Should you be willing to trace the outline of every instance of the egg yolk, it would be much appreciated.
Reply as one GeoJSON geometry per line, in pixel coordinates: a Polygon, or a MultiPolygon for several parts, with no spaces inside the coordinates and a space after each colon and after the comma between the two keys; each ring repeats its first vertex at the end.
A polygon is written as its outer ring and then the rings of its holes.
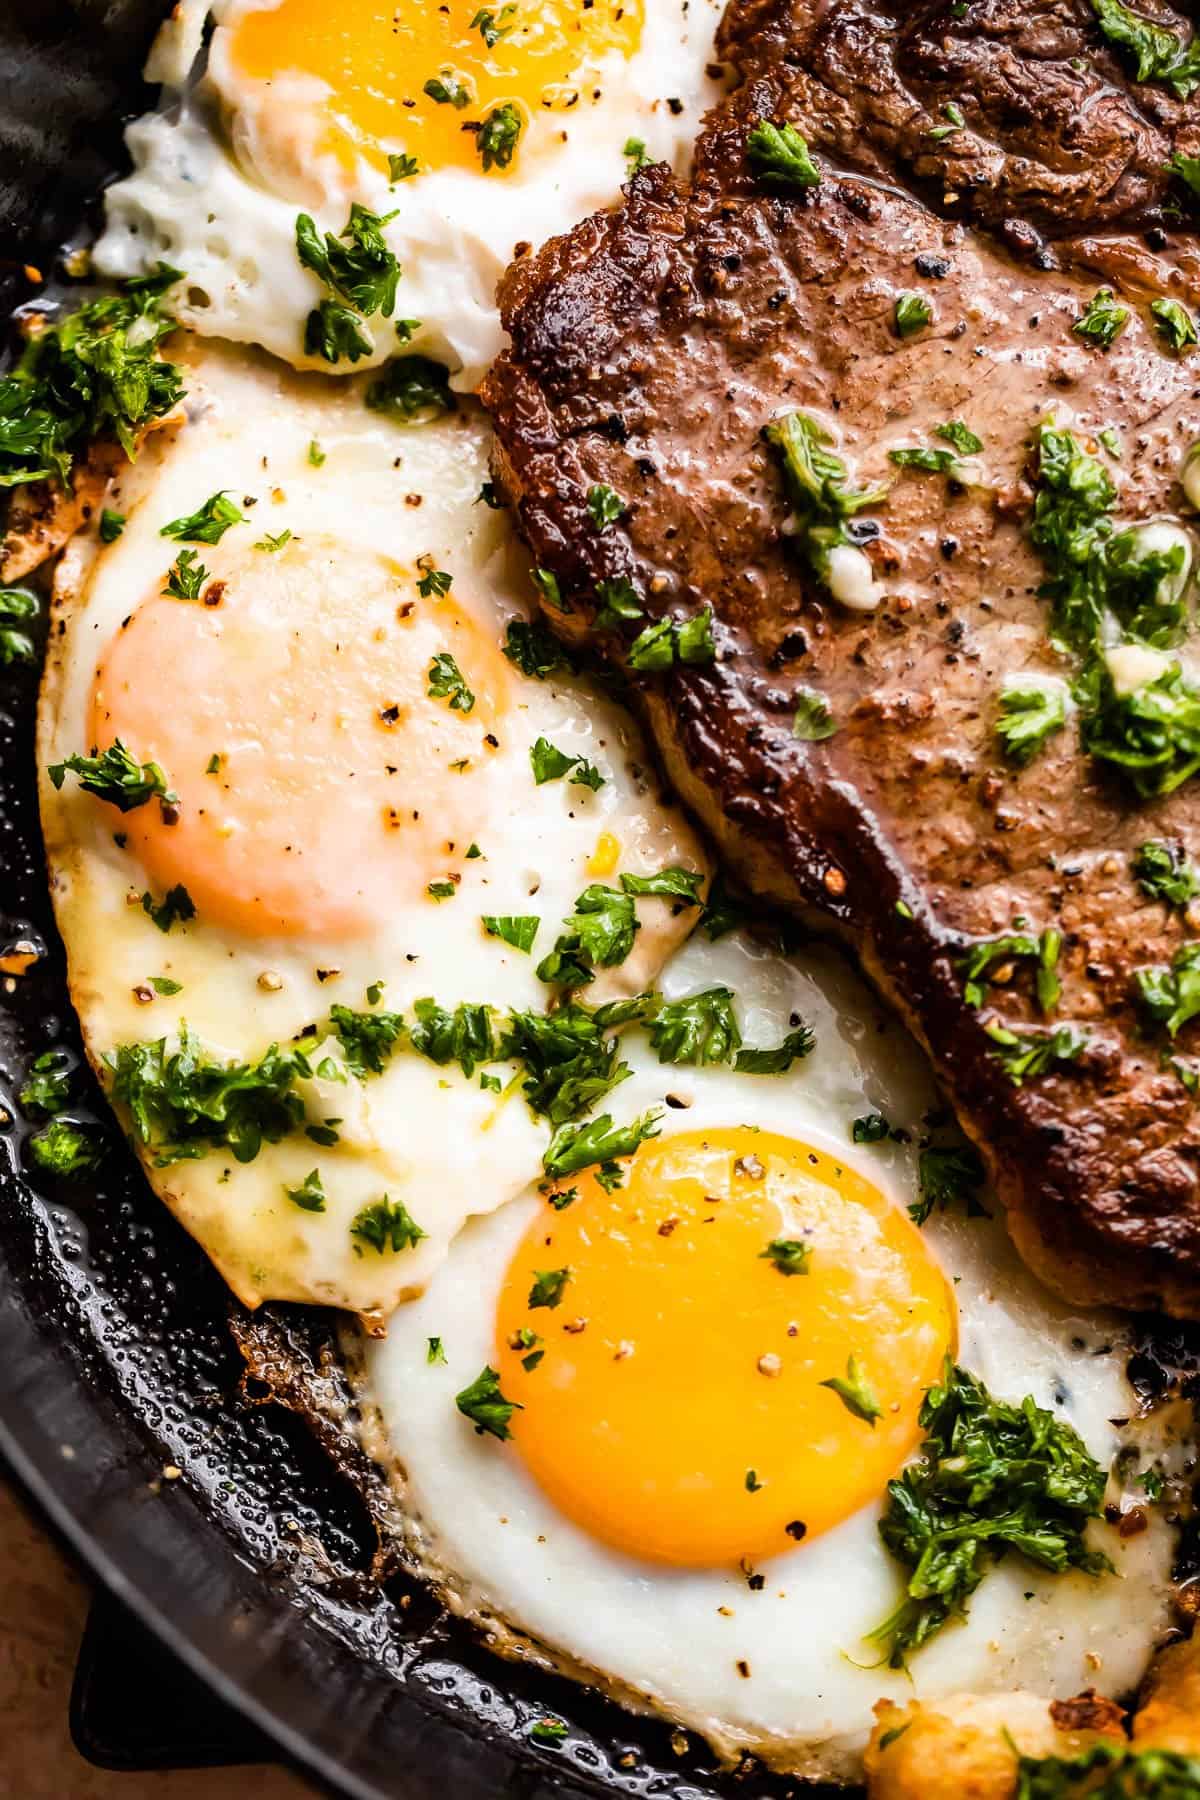
{"type": "Polygon", "coordinates": [[[151,594],[137,607],[105,651],[92,686],[89,748],[105,749],[118,738],[139,762],[158,762],[179,804],[164,810],[155,800],[112,820],[156,889],[184,886],[202,920],[252,934],[360,935],[391,915],[398,900],[424,901],[429,883],[451,881],[495,806],[500,724],[506,710],[510,674],[498,646],[451,597],[425,600],[416,593],[416,573],[363,549],[313,538],[290,542],[280,552],[203,550],[214,576],[195,602],[151,594]],[[455,706],[456,678],[443,656],[466,685],[455,706]]]}
{"type": "Polygon", "coordinates": [[[740,1127],[680,1134],[641,1145],[611,1195],[589,1174],[574,1179],[578,1197],[561,1211],[547,1205],[531,1224],[509,1265],[498,1307],[496,1364],[504,1397],[521,1405],[509,1424],[516,1447],[539,1486],[565,1515],[592,1535],[636,1557],[678,1565],[719,1566],[776,1554],[829,1529],[878,1497],[919,1440],[919,1405],[955,1344],[956,1316],[950,1288],[909,1218],[848,1166],[790,1138],[740,1127]]]}
{"type": "Polygon", "coordinates": [[[593,75],[598,64],[614,51],[628,58],[640,42],[644,0],[544,0],[479,7],[475,0],[388,0],[388,5],[330,4],[328,0],[280,0],[279,4],[244,12],[233,30],[233,65],[249,79],[268,81],[285,73],[316,77],[328,91],[322,103],[330,129],[326,146],[346,159],[359,152],[383,167],[385,146],[417,158],[422,167],[482,166],[488,144],[487,122],[499,109],[513,108],[521,126],[513,156],[486,157],[490,173],[504,173],[532,123],[543,114],[564,114],[600,98],[593,75]]]}

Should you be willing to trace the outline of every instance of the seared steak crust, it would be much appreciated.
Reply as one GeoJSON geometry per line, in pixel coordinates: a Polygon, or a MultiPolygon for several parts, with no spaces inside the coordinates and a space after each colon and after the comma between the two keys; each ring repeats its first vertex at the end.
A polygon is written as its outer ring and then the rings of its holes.
{"type": "MultiPolygon", "coordinates": [[[[750,81],[764,73],[774,82],[783,117],[803,118],[813,146],[863,171],[916,188],[927,203],[954,217],[987,221],[1020,250],[1053,262],[1043,238],[1079,239],[1102,230],[1155,231],[1172,222],[1185,195],[1165,167],[1173,153],[1200,154],[1200,116],[1195,99],[1181,100],[1163,83],[1130,81],[1128,56],[1106,42],[1089,0],[970,0],[957,17],[953,0],[836,0],[732,0],[718,37],[720,51],[750,81]],[[947,108],[957,108],[963,126],[952,130],[947,108]]],[[[1192,28],[1184,13],[1162,0],[1138,0],[1138,10],[1186,39],[1192,28]]],[[[1133,244],[1126,253],[1145,257],[1145,247],[1133,244]]]]}
{"type": "MultiPolygon", "coordinates": [[[[732,20],[776,35],[745,86],[709,119],[690,188],[654,168],[634,178],[622,211],[592,218],[510,273],[503,299],[512,345],[484,388],[497,430],[497,474],[538,562],[556,575],[569,610],[547,606],[550,622],[568,638],[588,635],[596,582],[624,575],[637,583],[649,618],[713,606],[717,661],[634,680],[673,781],[753,887],[840,933],[927,1047],[962,1121],[984,1150],[1025,1256],[1073,1298],[1200,1314],[1200,1128],[1194,1102],[1143,1025],[1130,995],[1134,967],[1168,959],[1191,934],[1183,917],[1139,892],[1130,856],[1150,836],[1200,848],[1200,788],[1142,805],[1083,755],[1070,726],[1024,771],[1003,764],[994,733],[998,687],[1006,674],[1054,668],[1027,529],[1029,436],[1050,411],[1085,437],[1111,425],[1122,435],[1119,517],[1130,522],[1184,509],[1177,478],[1184,450],[1200,436],[1200,361],[1163,353],[1141,308],[1107,354],[1071,332],[1097,284],[1084,270],[1038,269],[878,180],[825,168],[820,187],[786,199],[758,193],[745,161],[746,121],[789,117],[819,137],[820,120],[798,107],[785,21],[807,42],[806,10],[746,3],[732,20]],[[895,478],[868,550],[887,595],[877,613],[851,614],[834,604],[788,546],[786,500],[761,428],[794,408],[825,422],[860,487],[895,478]],[[977,1010],[965,1003],[960,958],[970,942],[1012,930],[1016,919],[1063,932],[1062,995],[1055,1017],[1088,1037],[1081,1058],[1014,1087],[983,1027],[997,1017],[1018,1031],[1042,1024],[1022,967],[977,1010]],[[985,440],[977,486],[890,467],[889,447],[928,444],[935,423],[959,419],[985,440]],[[805,689],[825,696],[840,729],[824,743],[793,738],[792,715],[805,689]],[[896,295],[917,289],[935,309],[931,328],[907,342],[893,330],[896,295]],[[594,483],[608,483],[628,504],[620,522],[597,531],[586,506],[594,483]]],[[[858,0],[822,8],[825,33],[873,16],[858,0]]],[[[1024,9],[1071,22],[1081,10],[1072,4],[1024,9]]],[[[594,647],[621,662],[625,644],[599,632],[594,647]]],[[[1180,1033],[1178,1053],[1200,1050],[1199,1023],[1180,1033]]],[[[915,7],[905,40],[935,14],[915,7]]],[[[971,16],[1005,9],[972,0],[971,16]]],[[[1163,252],[1196,246],[1179,236],[1163,252]]]]}

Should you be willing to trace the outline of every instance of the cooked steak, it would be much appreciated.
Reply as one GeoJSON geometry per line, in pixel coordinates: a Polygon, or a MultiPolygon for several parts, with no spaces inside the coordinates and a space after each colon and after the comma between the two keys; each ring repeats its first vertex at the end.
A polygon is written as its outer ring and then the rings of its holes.
{"type": "MultiPolygon", "coordinates": [[[[1142,299],[1126,290],[1121,332],[1093,311],[1096,279],[1061,251],[1043,268],[897,190],[917,141],[898,95],[951,91],[956,66],[986,69],[1006,16],[1023,112],[1065,122],[1059,94],[1082,42],[1106,79],[1093,107],[1134,121],[1140,138],[1121,176],[1041,195],[1040,226],[1149,215],[1164,191],[1154,168],[1171,108],[1157,87],[1119,83],[1082,5],[971,0],[965,17],[917,4],[903,24],[857,0],[792,6],[745,3],[726,34],[751,77],[707,122],[690,187],[658,167],[635,176],[621,212],[594,217],[510,272],[503,299],[512,342],[484,389],[498,434],[496,473],[535,555],[550,623],[628,669],[673,780],[751,887],[840,933],[925,1044],[962,1121],[986,1154],[1023,1254],[1071,1297],[1200,1314],[1200,1126],[1188,963],[1190,880],[1172,844],[1200,850],[1200,698],[1176,697],[1193,735],[1162,727],[1155,762],[1129,715],[1182,681],[1147,644],[1179,636],[1182,551],[1148,564],[1151,548],[1187,544],[1182,534],[1128,535],[1136,521],[1188,517],[1179,472],[1200,430],[1200,354],[1174,353],[1142,299]],[[793,139],[764,150],[759,121],[791,122],[840,154],[807,175],[793,139]],[[1132,866],[1146,840],[1174,878],[1148,892],[1132,866]],[[1043,706],[999,695],[1019,676],[1038,676],[1043,706]],[[1078,715],[1056,730],[1065,702],[1052,676],[1077,677],[1078,715]],[[859,136],[831,107],[835,63],[859,136]],[[1106,660],[1100,639],[1119,630],[1136,641],[1106,660]],[[712,607],[715,656],[704,661],[704,608],[712,607]],[[838,41],[868,60],[836,63],[838,41]]],[[[981,213],[1001,221],[1029,192],[1028,147],[1013,124],[981,213]]],[[[1196,233],[1176,220],[1141,274],[1183,297],[1196,233]]],[[[977,107],[1008,120],[993,68],[977,107]]],[[[1054,161],[1053,128],[1041,135],[1043,168],[1054,161]]]]}
{"type": "MultiPolygon", "coordinates": [[[[1133,82],[1137,54],[1105,38],[1090,0],[918,0],[913,4],[810,0],[733,0],[722,25],[719,49],[750,81],[763,72],[775,83],[773,98],[788,118],[802,117],[812,145],[884,180],[898,177],[950,216],[978,218],[998,227],[1015,246],[1046,257],[1042,236],[1075,239],[1103,230],[1160,228],[1170,223],[1181,195],[1167,166],[1173,154],[1200,155],[1200,111],[1165,82],[1133,82]]],[[[1139,0],[1140,10],[1185,42],[1191,28],[1172,6],[1139,0]]],[[[1102,255],[1146,260],[1146,245],[1096,245],[1102,255]]]]}

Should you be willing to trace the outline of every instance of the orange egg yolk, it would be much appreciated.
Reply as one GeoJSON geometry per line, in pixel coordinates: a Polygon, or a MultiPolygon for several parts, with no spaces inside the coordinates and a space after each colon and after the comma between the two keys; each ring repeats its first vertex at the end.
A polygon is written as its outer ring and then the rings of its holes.
{"type": "Polygon", "coordinates": [[[99,664],[91,694],[90,747],[107,748],[117,737],[139,761],[157,761],[180,802],[165,811],[155,800],[113,821],[156,889],[185,886],[201,920],[253,934],[356,935],[389,918],[399,900],[436,905],[426,887],[453,878],[496,806],[494,773],[510,675],[499,648],[451,598],[419,598],[414,573],[370,552],[313,538],[288,544],[281,552],[204,550],[214,575],[199,601],[148,595],[116,634],[99,664]],[[430,692],[432,663],[448,653],[474,698],[469,712],[430,692]]]}
{"type": "Polygon", "coordinates": [[[591,1174],[575,1178],[579,1197],[560,1212],[547,1205],[531,1224],[508,1267],[498,1308],[496,1364],[504,1397],[521,1404],[510,1425],[516,1447],[539,1486],[563,1513],[592,1535],[636,1557],[677,1565],[722,1566],[782,1552],[829,1529],[878,1497],[919,1441],[918,1408],[955,1344],[956,1312],[947,1282],[909,1218],[868,1181],[844,1164],[787,1137],[742,1127],[677,1135],[644,1144],[625,1168],[625,1184],[608,1195],[591,1174]],[[804,1246],[803,1272],[783,1273],[777,1241],[804,1246]],[[862,1404],[857,1414],[828,1381],[848,1381],[862,1404]]]}
{"type": "Polygon", "coordinates": [[[268,81],[285,73],[314,76],[327,86],[328,147],[343,156],[361,153],[383,166],[385,148],[415,156],[423,167],[482,166],[478,128],[497,108],[513,105],[522,120],[518,150],[533,122],[589,104],[597,98],[592,71],[611,52],[631,56],[642,36],[643,0],[544,0],[480,8],[474,0],[389,0],[387,5],[330,4],[330,0],[280,0],[280,4],[244,13],[233,29],[233,66],[250,79],[268,81]],[[426,83],[441,83],[443,92],[463,95],[461,106],[426,92],[426,83]]]}

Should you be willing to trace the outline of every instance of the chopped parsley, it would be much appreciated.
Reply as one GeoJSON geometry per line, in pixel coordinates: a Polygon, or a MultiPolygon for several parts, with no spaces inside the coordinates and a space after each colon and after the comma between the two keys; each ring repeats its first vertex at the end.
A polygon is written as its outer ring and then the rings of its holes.
{"type": "Polygon", "coordinates": [[[809,742],[818,742],[827,740],[836,734],[838,726],[824,697],[813,690],[802,689],[797,696],[796,707],[793,718],[792,737],[798,740],[809,742]]]}
{"type": "Polygon", "coordinates": [[[1105,350],[1109,349],[1127,323],[1130,316],[1129,308],[1117,303],[1112,288],[1101,287],[1090,301],[1085,311],[1072,327],[1074,333],[1105,350]]]}
{"type": "Polygon", "coordinates": [[[1031,960],[1036,964],[1035,983],[1039,1009],[1044,1013],[1051,1011],[1057,1003],[1061,991],[1056,971],[1062,941],[1061,932],[1048,928],[1037,937],[1024,933],[1010,933],[974,943],[957,964],[958,971],[964,978],[964,998],[969,1006],[976,1008],[983,1006],[986,996],[986,987],[1004,965],[1013,961],[1031,960]]]}
{"type": "Polygon", "coordinates": [[[512,1012],[498,1053],[521,1062],[524,1069],[523,1094],[531,1110],[557,1127],[588,1111],[631,1073],[627,1065],[619,1061],[618,1039],[604,1036],[608,1025],[607,1008],[595,1012],[574,1002],[558,1008],[552,1013],[512,1012]]]}
{"type": "Polygon", "coordinates": [[[923,1226],[935,1210],[944,1211],[957,1204],[963,1204],[967,1217],[988,1216],[978,1198],[978,1191],[985,1179],[985,1171],[979,1153],[969,1144],[945,1146],[929,1146],[921,1150],[918,1161],[918,1199],[908,1207],[909,1215],[917,1226],[923,1226]]]}
{"type": "Polygon", "coordinates": [[[284,1187],[285,1195],[291,1202],[302,1210],[314,1213],[324,1213],[326,1209],[326,1198],[318,1168],[314,1168],[304,1178],[298,1187],[284,1187]]]}
{"type": "Polygon", "coordinates": [[[713,617],[712,608],[707,606],[690,617],[680,621],[667,617],[645,628],[630,644],[627,655],[628,668],[640,673],[661,671],[677,663],[689,665],[704,665],[714,661],[716,649],[712,631],[713,617]]]}
{"type": "Polygon", "coordinates": [[[879,505],[886,499],[888,488],[856,489],[849,485],[849,473],[844,462],[828,448],[831,438],[812,418],[800,411],[781,416],[765,428],[765,439],[778,456],[796,528],[795,544],[821,582],[828,582],[829,553],[834,547],[854,541],[846,523],[863,510],[879,505]]]}
{"type": "Polygon", "coordinates": [[[1067,1064],[1077,1061],[1086,1046],[1087,1039],[1072,1027],[1062,1026],[1048,1032],[1016,1032],[996,1021],[986,1024],[984,1029],[992,1044],[989,1054],[999,1065],[1014,1086],[1019,1087],[1029,1078],[1046,1073],[1057,1064],[1067,1064]]]}
{"type": "Polygon", "coordinates": [[[1066,723],[1066,689],[1059,681],[1036,684],[1028,680],[1007,682],[1002,689],[999,702],[1000,712],[995,728],[1008,760],[1018,767],[1027,766],[1045,746],[1048,739],[1066,723]]]}
{"type": "Polygon", "coordinates": [[[780,1273],[786,1276],[794,1276],[808,1273],[812,1255],[811,1247],[801,1240],[780,1237],[772,1240],[760,1254],[760,1260],[769,1260],[780,1273]]]}
{"type": "Polygon", "coordinates": [[[622,892],[632,896],[656,896],[675,900],[686,906],[699,906],[700,892],[704,880],[702,873],[671,865],[645,877],[626,872],[620,878],[622,892]]]}
{"type": "Polygon", "coordinates": [[[981,453],[984,447],[983,442],[962,420],[950,420],[942,423],[935,427],[935,435],[951,444],[962,457],[981,453]]]}
{"type": "Polygon", "coordinates": [[[658,1001],[646,1016],[646,1023],[651,1044],[663,1064],[698,1066],[728,1063],[743,1042],[733,1009],[733,994],[727,987],[718,986],[672,1002],[658,1001]]]}
{"type": "Polygon", "coordinates": [[[142,909],[150,918],[157,928],[167,934],[177,922],[185,923],[196,916],[196,907],[184,885],[176,884],[166,891],[163,901],[156,903],[151,892],[144,892],[141,899],[142,909]]]}
{"type": "Polygon", "coordinates": [[[600,604],[593,620],[593,628],[601,630],[617,630],[622,622],[640,620],[644,615],[644,607],[631,581],[624,577],[616,577],[597,582],[595,589],[596,597],[600,604]]]}
{"type": "Polygon", "coordinates": [[[540,918],[535,915],[502,916],[484,915],[481,920],[486,933],[527,954],[531,951],[540,923],[540,918]]]}
{"type": "Polygon", "coordinates": [[[26,1111],[35,1111],[51,1116],[59,1112],[68,1104],[71,1081],[72,1065],[66,1052],[60,1049],[52,1049],[39,1055],[32,1064],[30,1072],[19,1093],[20,1104],[26,1111]]]}
{"type": "Polygon", "coordinates": [[[1188,861],[1181,846],[1160,840],[1147,840],[1138,849],[1132,861],[1132,871],[1144,893],[1171,906],[1183,908],[1200,892],[1200,869],[1188,861]]]}
{"type": "Polygon", "coordinates": [[[433,656],[428,672],[428,697],[448,700],[450,709],[466,715],[472,711],[475,704],[475,695],[469,688],[453,656],[443,652],[433,656]]]}
{"type": "Polygon", "coordinates": [[[164,596],[189,600],[199,599],[210,572],[199,560],[196,550],[186,549],[181,551],[176,561],[169,569],[165,586],[162,592],[164,596]]]}
{"type": "Polygon", "coordinates": [[[715,942],[731,931],[739,928],[745,923],[746,915],[743,908],[728,890],[722,873],[718,872],[711,886],[699,924],[711,942],[715,942]]]}
{"type": "Polygon", "coordinates": [[[649,163],[650,159],[644,140],[631,136],[626,141],[623,147],[623,154],[627,161],[630,175],[635,174],[649,163]]]}
{"type": "Polygon", "coordinates": [[[1119,0],[1090,0],[1103,36],[1133,64],[1133,78],[1138,81],[1159,81],[1170,87],[1178,99],[1186,101],[1200,84],[1200,41],[1195,36],[1186,46],[1175,33],[1134,11],[1119,0]]]}
{"type": "Polygon", "coordinates": [[[848,1358],[845,1377],[834,1377],[821,1381],[819,1385],[833,1391],[852,1415],[866,1423],[873,1429],[877,1420],[884,1415],[875,1391],[858,1357],[852,1353],[848,1358]]]}
{"type": "Polygon", "coordinates": [[[126,516],[106,507],[102,508],[98,524],[98,533],[101,543],[111,544],[121,536],[126,524],[126,516]]]}
{"type": "MultiPolygon", "coordinates": [[[[1200,343],[1200,335],[1195,318],[1181,302],[1175,299],[1161,297],[1151,302],[1149,310],[1157,333],[1169,349],[1177,353],[1200,343]]],[[[1197,76],[1200,81],[1200,60],[1197,64],[1197,76]]]]}
{"type": "Polygon", "coordinates": [[[942,1382],[928,1391],[918,1418],[925,1435],[920,1458],[888,1485],[889,1505],[879,1528],[885,1546],[909,1573],[906,1598],[872,1634],[890,1667],[898,1668],[951,1620],[965,1616],[966,1603],[992,1564],[1007,1551],[1014,1551],[1056,1574],[1073,1567],[1094,1575],[1111,1568],[1106,1557],[1088,1548],[1084,1530],[1100,1513],[1107,1477],[1072,1427],[1026,1397],[1018,1406],[996,1401],[981,1382],[947,1360],[942,1382]]]}
{"type": "Polygon", "coordinates": [[[438,104],[449,105],[456,110],[462,110],[470,103],[471,95],[467,86],[462,82],[448,69],[444,69],[439,77],[431,77],[424,82],[422,91],[438,104]]]}
{"type": "Polygon", "coordinates": [[[547,957],[537,966],[538,979],[563,987],[576,987],[590,984],[597,968],[614,966],[623,962],[632,949],[636,933],[640,928],[631,897],[603,884],[593,883],[577,897],[574,914],[564,922],[564,931],[547,957]]]}
{"type": "Polygon", "coordinates": [[[1200,199],[1200,156],[1190,156],[1177,151],[1167,163],[1166,170],[1175,176],[1190,190],[1193,195],[1200,199]]]}
{"type": "Polygon", "coordinates": [[[476,133],[476,145],[481,157],[483,170],[486,174],[494,168],[506,169],[511,165],[521,133],[523,123],[521,114],[514,102],[505,102],[488,113],[476,133]]]}
{"type": "Polygon", "coordinates": [[[1170,966],[1156,965],[1139,968],[1133,972],[1139,1005],[1150,1020],[1163,1026],[1170,1037],[1174,1038],[1182,1027],[1200,1013],[1200,941],[1182,944],[1174,955],[1170,966]]]}
{"type": "Polygon", "coordinates": [[[594,484],[589,488],[587,496],[587,509],[595,531],[602,532],[621,518],[627,509],[626,502],[607,484],[594,484]]]}
{"type": "Polygon", "coordinates": [[[377,313],[389,319],[393,312],[401,266],[384,239],[383,228],[396,214],[379,216],[354,201],[340,237],[326,232],[322,238],[309,214],[299,213],[296,222],[297,259],[331,290],[334,300],[323,300],[305,321],[305,352],[335,363],[343,356],[354,362],[373,351],[373,342],[362,320],[377,313]]]}
{"type": "Polygon", "coordinates": [[[508,623],[503,651],[507,659],[525,675],[534,679],[543,680],[555,673],[573,673],[573,665],[567,654],[547,628],[538,622],[512,620],[508,623]]]}
{"type": "Polygon", "coordinates": [[[47,1174],[61,1178],[69,1178],[85,1174],[96,1168],[103,1155],[103,1144],[90,1129],[78,1123],[55,1117],[27,1140],[27,1150],[35,1165],[47,1174]]]}
{"type": "Polygon", "coordinates": [[[886,1141],[892,1134],[892,1128],[886,1116],[877,1112],[853,1119],[851,1130],[851,1138],[853,1142],[863,1144],[872,1144],[886,1141]]]}
{"type": "Polygon", "coordinates": [[[500,1389],[498,1372],[488,1364],[476,1379],[455,1396],[458,1411],[473,1424],[478,1434],[490,1434],[503,1442],[510,1438],[509,1422],[514,1412],[523,1409],[521,1404],[507,1400],[500,1389]]]}
{"type": "Polygon", "coordinates": [[[427,1346],[426,1361],[427,1365],[443,1364],[447,1362],[441,1336],[434,1335],[427,1338],[427,1346]]]}
{"type": "Polygon", "coordinates": [[[761,1491],[765,1485],[759,1478],[755,1469],[747,1469],[744,1480],[745,1492],[754,1493],[761,1491]]]}
{"type": "Polygon", "coordinates": [[[177,804],[178,796],[170,790],[163,769],[155,762],[138,763],[118,737],[106,750],[86,756],[75,754],[60,763],[49,765],[48,773],[55,790],[61,790],[68,772],[76,774],[83,790],[114,806],[123,814],[135,810],[156,797],[164,809],[177,804]]]}
{"type": "Polygon", "coordinates": [[[416,587],[422,598],[441,598],[448,594],[452,585],[452,576],[446,571],[437,569],[429,556],[418,557],[417,566],[420,572],[416,587]]]}
{"type": "Polygon", "coordinates": [[[948,121],[946,124],[930,129],[926,135],[934,142],[941,142],[953,135],[965,126],[965,118],[960,107],[954,101],[943,103],[941,110],[943,117],[948,121]]]}
{"type": "Polygon", "coordinates": [[[535,1722],[530,1728],[529,1734],[531,1741],[543,1745],[556,1746],[562,1743],[567,1735],[567,1727],[563,1722],[556,1719],[544,1719],[535,1722]]]}
{"type": "Polygon", "coordinates": [[[496,12],[489,8],[479,9],[470,21],[470,29],[475,29],[479,31],[487,48],[491,49],[512,31],[517,9],[516,4],[505,4],[496,12]]]}
{"type": "Polygon", "coordinates": [[[457,400],[449,385],[449,372],[444,365],[422,354],[414,354],[393,359],[386,364],[379,378],[368,387],[365,398],[367,409],[378,411],[403,424],[422,423],[457,409],[457,400]]]}
{"type": "Polygon", "coordinates": [[[268,533],[261,539],[256,541],[252,547],[256,550],[272,553],[276,553],[283,549],[292,538],[292,533],[290,529],[285,529],[279,533],[275,534],[268,533]]]}
{"type": "Polygon", "coordinates": [[[182,984],[170,978],[163,976],[150,976],[149,981],[156,994],[165,997],[172,997],[182,992],[182,984]]]}
{"type": "Polygon", "coordinates": [[[893,324],[896,335],[905,340],[918,334],[931,324],[934,312],[927,299],[918,292],[906,291],[898,296],[894,307],[893,324]]]}
{"type": "Polygon", "coordinates": [[[815,1044],[815,1037],[810,1027],[801,1023],[786,1035],[778,1046],[767,1048],[743,1048],[738,1051],[734,1064],[735,1072],[762,1075],[785,1074],[793,1062],[809,1055],[815,1044]]]}
{"type": "Polygon", "coordinates": [[[749,131],[746,141],[747,160],[756,179],[761,186],[780,191],[800,191],[820,184],[821,175],[810,154],[806,139],[789,122],[777,123],[760,119],[749,131]]]}
{"type": "Polygon", "coordinates": [[[490,1009],[484,1004],[461,1003],[452,1011],[441,1007],[431,998],[421,998],[414,1003],[414,1021],[409,1028],[409,1043],[412,1049],[440,1066],[457,1063],[468,1080],[480,1064],[496,1060],[496,1042],[490,1009]]]}
{"type": "Polygon", "coordinates": [[[542,567],[535,567],[531,573],[532,583],[544,601],[558,610],[571,611],[571,607],[563,601],[558,581],[552,571],[542,567]]]}
{"type": "Polygon", "coordinates": [[[330,1010],[330,1027],[339,1039],[348,1070],[358,1078],[382,1073],[397,1045],[403,1032],[403,1016],[397,1012],[381,1011],[361,1012],[335,1003],[330,1010]]]}
{"type": "Polygon", "coordinates": [[[183,276],[160,261],[150,274],[125,283],[120,293],[101,296],[55,324],[46,324],[29,338],[12,372],[0,379],[0,488],[51,478],[67,484],[73,459],[99,438],[115,437],[127,456],[134,457],[137,432],[150,422],[171,412],[184,395],[181,369],[158,355],[159,346],[177,327],[163,303],[166,294],[183,276]]]}
{"type": "Polygon", "coordinates": [[[554,1309],[558,1307],[571,1274],[569,1267],[563,1267],[558,1269],[534,1271],[534,1278],[528,1297],[527,1304],[531,1310],[541,1308],[554,1309]]]}
{"type": "Polygon", "coordinates": [[[402,1201],[393,1202],[385,1194],[381,1199],[366,1206],[357,1213],[350,1226],[350,1234],[360,1243],[382,1255],[389,1250],[394,1253],[413,1247],[428,1236],[411,1217],[402,1201]]]}
{"type": "Polygon", "coordinates": [[[1200,1758],[1171,1750],[1150,1749],[1100,1742],[1072,1758],[1019,1756],[1014,1800],[1189,1800],[1200,1791],[1200,1758]]]}
{"type": "Polygon", "coordinates": [[[1107,674],[1102,672],[1097,685],[1098,701],[1095,710],[1083,719],[1083,744],[1092,755],[1123,770],[1143,798],[1171,793],[1200,768],[1200,692],[1186,682],[1177,663],[1128,694],[1117,695],[1107,674]]]}
{"type": "Polygon", "coordinates": [[[405,153],[392,153],[388,155],[389,180],[393,183],[415,177],[419,171],[419,162],[416,157],[405,153]]]}
{"type": "Polygon", "coordinates": [[[176,518],[161,528],[160,535],[180,542],[216,545],[232,526],[245,522],[246,516],[236,504],[227,498],[228,490],[221,490],[211,496],[192,514],[176,518]]]}
{"type": "Polygon", "coordinates": [[[322,449],[318,440],[314,439],[309,442],[307,453],[307,461],[311,467],[322,467],[327,459],[326,453],[322,449]]]}
{"type": "Polygon", "coordinates": [[[570,755],[559,750],[544,737],[540,736],[530,750],[530,758],[535,784],[539,786],[568,775],[571,784],[584,786],[596,792],[606,782],[595,765],[580,755],[570,755]]]}
{"type": "Polygon", "coordinates": [[[634,1153],[641,1143],[658,1135],[659,1110],[651,1109],[625,1126],[615,1126],[610,1115],[606,1114],[580,1124],[565,1124],[556,1131],[544,1155],[543,1166],[545,1174],[553,1179],[570,1175],[595,1164],[604,1165],[634,1153]]]}
{"type": "Polygon", "coordinates": [[[34,660],[35,650],[32,638],[18,626],[36,617],[39,609],[36,596],[26,589],[12,588],[0,588],[0,667],[8,666],[18,661],[27,662],[34,660]]]}
{"type": "Polygon", "coordinates": [[[228,1149],[239,1163],[252,1161],[264,1142],[275,1143],[305,1124],[305,1108],[294,1084],[314,1072],[306,1056],[297,1049],[282,1051],[274,1044],[256,1062],[222,1061],[207,1052],[186,1025],[180,1025],[178,1048],[168,1051],[166,1039],[121,1045],[105,1060],[112,1075],[111,1090],[114,1102],[128,1109],[135,1138],[153,1153],[154,1166],[161,1168],[202,1156],[215,1149],[228,1149]]]}

